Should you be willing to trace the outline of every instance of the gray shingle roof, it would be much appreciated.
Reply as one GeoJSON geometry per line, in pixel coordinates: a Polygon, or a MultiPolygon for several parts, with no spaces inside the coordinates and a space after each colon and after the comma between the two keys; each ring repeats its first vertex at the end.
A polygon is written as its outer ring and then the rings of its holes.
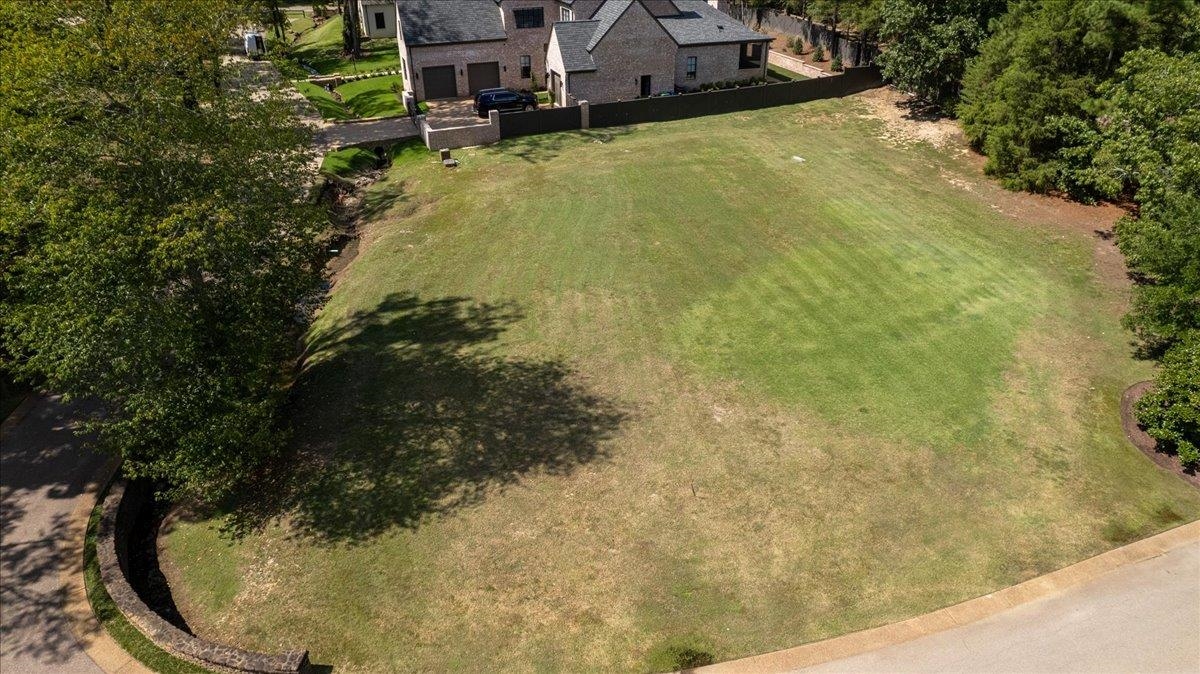
{"type": "Polygon", "coordinates": [[[630,6],[634,0],[607,0],[591,18],[600,22],[586,47],[590,53],[609,30],[630,6]]]}
{"type": "Polygon", "coordinates": [[[588,49],[588,45],[600,24],[599,20],[556,22],[553,27],[553,31],[556,36],[565,71],[570,72],[592,71],[596,69],[595,63],[588,49]]]}
{"type": "Polygon", "coordinates": [[[501,40],[506,38],[500,9],[495,0],[400,0],[396,3],[406,44],[410,46],[494,40],[501,40]]]}
{"type": "Polygon", "coordinates": [[[675,4],[681,12],[677,15],[659,17],[659,21],[678,45],[689,45],[766,40],[771,39],[767,35],[754,31],[738,21],[714,8],[703,0],[675,0],[675,4]]]}

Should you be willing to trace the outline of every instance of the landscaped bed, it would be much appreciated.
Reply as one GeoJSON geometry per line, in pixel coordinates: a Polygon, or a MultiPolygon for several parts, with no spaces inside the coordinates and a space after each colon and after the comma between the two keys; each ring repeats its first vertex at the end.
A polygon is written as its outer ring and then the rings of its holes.
{"type": "Polygon", "coordinates": [[[912,616],[1021,581],[1139,537],[1200,517],[1200,492],[1157,467],[1124,439],[1117,409],[1122,389],[1148,375],[1149,366],[1132,360],[1120,319],[1128,291],[1119,261],[1093,232],[1112,223],[1112,210],[1060,209],[1047,200],[1005,192],[980,176],[972,157],[893,133],[858,97],[631,128],[535,136],[454,154],[462,166],[445,170],[434,154],[404,152],[366,198],[360,254],[342,275],[312,330],[293,412],[297,452],[265,476],[232,517],[184,518],[164,537],[164,563],[182,613],[196,632],[250,649],[306,646],[315,662],[361,671],[668,669],[777,649],[912,616]]]}

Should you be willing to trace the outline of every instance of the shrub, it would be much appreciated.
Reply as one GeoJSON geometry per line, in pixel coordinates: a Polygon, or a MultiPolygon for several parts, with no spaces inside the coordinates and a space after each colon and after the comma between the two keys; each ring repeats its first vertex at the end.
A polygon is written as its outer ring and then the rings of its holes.
{"type": "Polygon", "coordinates": [[[835,54],[831,62],[831,70],[837,72],[843,71],[843,63],[842,58],[840,54],[835,54]]]}
{"type": "Polygon", "coordinates": [[[1156,377],[1154,389],[1139,400],[1136,409],[1139,422],[1145,426],[1147,433],[1156,439],[1165,450],[1176,452],[1185,469],[1200,469],[1200,332],[1194,332],[1186,338],[1169,349],[1162,359],[1161,369],[1156,377]]]}
{"type": "Polygon", "coordinates": [[[816,43],[814,47],[812,57],[814,62],[819,62],[825,60],[824,48],[821,43],[816,43]]]}

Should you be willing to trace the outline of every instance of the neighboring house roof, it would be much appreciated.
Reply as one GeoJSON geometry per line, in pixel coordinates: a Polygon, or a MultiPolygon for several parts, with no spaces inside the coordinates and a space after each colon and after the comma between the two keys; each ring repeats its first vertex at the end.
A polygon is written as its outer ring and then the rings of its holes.
{"type": "Polygon", "coordinates": [[[715,44],[733,42],[764,41],[772,39],[767,35],[754,31],[738,21],[714,8],[704,0],[675,0],[674,4],[680,10],[678,14],[661,16],[657,19],[678,45],[715,44]]]}
{"type": "Polygon", "coordinates": [[[586,47],[590,53],[630,6],[634,0],[607,0],[595,13],[592,18],[599,23],[586,47]]]}
{"type": "Polygon", "coordinates": [[[396,4],[405,43],[410,46],[501,40],[506,38],[500,7],[495,0],[460,0],[453,2],[442,0],[399,0],[396,4]]]}
{"type": "Polygon", "coordinates": [[[593,71],[596,67],[588,46],[601,21],[594,19],[589,20],[562,22],[555,23],[553,30],[557,38],[558,46],[562,59],[564,70],[570,72],[593,71]]]}

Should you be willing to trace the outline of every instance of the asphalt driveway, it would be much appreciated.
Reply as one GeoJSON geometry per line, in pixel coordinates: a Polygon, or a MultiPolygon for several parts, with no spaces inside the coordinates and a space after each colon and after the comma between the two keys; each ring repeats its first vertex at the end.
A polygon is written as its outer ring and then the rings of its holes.
{"type": "Polygon", "coordinates": [[[67,541],[68,521],[80,497],[89,491],[89,482],[105,463],[105,457],[82,449],[71,428],[77,407],[65,405],[56,399],[42,397],[15,424],[0,433],[0,670],[7,674],[51,672],[99,674],[100,670],[83,650],[70,627],[63,609],[67,592],[62,583],[63,572],[80,567],[82,561],[68,551],[78,549],[67,541]]]}

